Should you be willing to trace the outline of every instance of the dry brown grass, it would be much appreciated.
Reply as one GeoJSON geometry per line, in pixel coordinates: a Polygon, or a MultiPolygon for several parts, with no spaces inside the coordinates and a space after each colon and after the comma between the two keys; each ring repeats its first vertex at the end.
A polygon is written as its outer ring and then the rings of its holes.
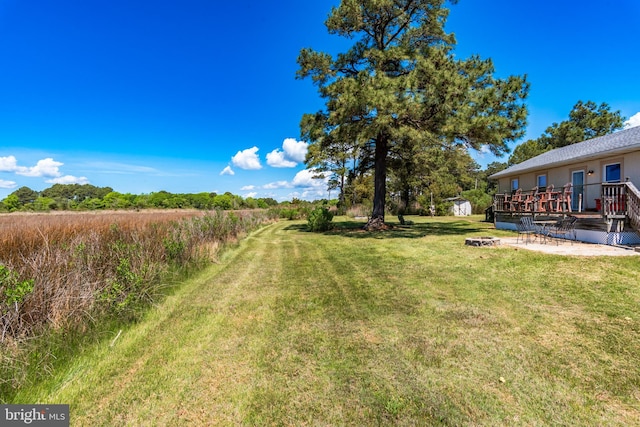
{"type": "Polygon", "coordinates": [[[222,244],[236,239],[242,233],[266,219],[265,213],[257,211],[236,212],[231,214],[190,210],[120,211],[77,213],[72,212],[44,214],[16,213],[0,215],[0,264],[17,278],[12,282],[0,282],[0,344],[29,337],[43,327],[64,328],[82,328],[88,318],[110,312],[119,316],[126,316],[141,303],[149,303],[162,291],[163,281],[169,280],[168,272],[184,269],[212,259],[222,244]],[[7,290],[17,283],[32,283],[32,291],[17,301],[7,300],[7,290]]]}

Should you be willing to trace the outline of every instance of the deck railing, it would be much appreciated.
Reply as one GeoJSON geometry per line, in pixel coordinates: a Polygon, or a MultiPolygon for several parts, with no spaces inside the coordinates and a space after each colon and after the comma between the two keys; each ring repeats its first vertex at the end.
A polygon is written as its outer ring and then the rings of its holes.
{"type": "Polygon", "coordinates": [[[571,189],[566,190],[562,187],[554,191],[552,186],[548,189],[525,191],[520,190],[512,193],[494,195],[494,202],[493,206],[494,212],[533,212],[540,213],[544,212],[551,213],[563,213],[572,211],[571,189]]]}
{"type": "Polygon", "coordinates": [[[582,185],[580,194],[574,195],[573,191],[568,195],[561,190],[550,193],[542,191],[537,192],[531,191],[521,191],[519,195],[514,193],[498,194],[494,195],[494,212],[556,212],[560,213],[581,212],[585,210],[585,201],[581,198],[587,187],[593,187],[589,194],[599,194],[599,198],[595,198],[596,206],[595,210],[607,218],[622,218],[626,216],[637,216],[640,227],[640,191],[630,182],[622,183],[598,183],[582,185]],[[518,197],[522,202],[514,202],[518,197]],[[578,198],[572,201],[573,196],[578,198]],[[526,199],[530,202],[525,203],[526,199]]]}
{"type": "Polygon", "coordinates": [[[499,212],[507,211],[509,210],[507,206],[505,204],[506,199],[507,200],[508,196],[504,194],[495,194],[494,197],[494,211],[499,212]]]}
{"type": "Polygon", "coordinates": [[[640,191],[636,188],[634,184],[630,182],[626,182],[627,199],[626,202],[627,215],[630,223],[632,227],[636,230],[640,230],[640,191]]]}
{"type": "Polygon", "coordinates": [[[618,217],[622,217],[626,216],[627,202],[626,198],[627,192],[627,188],[626,183],[602,183],[601,191],[602,213],[606,218],[618,217]]]}

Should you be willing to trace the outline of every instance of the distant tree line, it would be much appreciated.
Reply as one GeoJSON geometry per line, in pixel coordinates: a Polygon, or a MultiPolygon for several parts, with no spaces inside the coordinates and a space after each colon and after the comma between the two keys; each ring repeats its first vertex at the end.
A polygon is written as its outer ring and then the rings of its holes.
{"type": "Polygon", "coordinates": [[[0,202],[0,211],[8,212],[19,211],[83,210],[118,209],[144,209],[149,208],[172,209],[190,208],[195,209],[220,209],[224,210],[243,209],[265,209],[279,204],[274,198],[246,198],[227,192],[221,195],[214,192],[188,193],[173,193],[162,191],[139,195],[115,192],[111,187],[99,187],[88,184],[56,184],[42,191],[36,191],[24,186],[13,192],[0,202]]]}
{"type": "MultiPolygon", "coordinates": [[[[516,146],[507,162],[492,162],[483,171],[464,147],[455,146],[431,148],[425,147],[398,147],[388,159],[389,168],[386,180],[386,208],[395,213],[427,213],[432,203],[438,215],[446,214],[451,204],[446,198],[461,196],[471,201],[475,213],[480,213],[492,203],[492,195],[496,192],[495,183],[487,178],[506,168],[550,150],[611,133],[624,127],[625,119],[619,111],[611,111],[609,104],[577,101],[566,120],[550,125],[539,138],[526,141],[516,146]]],[[[227,192],[220,194],[209,192],[189,194],[162,191],[139,195],[115,192],[111,187],[98,187],[88,184],[56,184],[40,192],[24,187],[19,188],[0,202],[0,212],[27,211],[168,208],[218,209],[228,210],[278,207],[284,217],[292,219],[304,216],[311,207],[309,203],[297,199],[280,203],[271,198],[246,198],[227,192]]],[[[336,201],[315,201],[337,205],[337,212],[342,214],[354,207],[365,207],[370,210],[374,205],[375,173],[367,147],[332,146],[337,149],[333,154],[320,151],[321,144],[311,144],[307,164],[315,170],[330,175],[329,190],[335,191],[336,201]]]]}

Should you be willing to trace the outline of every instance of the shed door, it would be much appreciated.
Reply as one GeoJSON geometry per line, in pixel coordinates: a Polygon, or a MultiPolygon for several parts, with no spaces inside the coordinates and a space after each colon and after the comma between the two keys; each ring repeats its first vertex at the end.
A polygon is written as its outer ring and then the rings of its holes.
{"type": "Polygon", "coordinates": [[[581,208],[584,208],[584,180],[585,172],[582,170],[572,172],[572,194],[571,207],[572,211],[577,211],[581,208]],[[580,196],[582,196],[582,206],[579,206],[580,196]]]}

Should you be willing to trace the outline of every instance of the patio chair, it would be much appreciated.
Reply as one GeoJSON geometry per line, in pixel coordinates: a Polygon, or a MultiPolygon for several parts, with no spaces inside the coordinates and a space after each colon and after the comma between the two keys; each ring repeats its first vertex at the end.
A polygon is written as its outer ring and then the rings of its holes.
{"type": "Polygon", "coordinates": [[[556,210],[560,212],[560,211],[565,212],[563,211],[571,212],[571,201],[572,187],[572,183],[568,183],[563,186],[562,192],[559,196],[556,202],[556,210]]]}
{"type": "Polygon", "coordinates": [[[531,242],[531,237],[533,234],[534,242],[538,235],[538,228],[533,222],[533,218],[528,216],[526,217],[522,217],[518,223],[516,223],[516,228],[518,233],[516,243],[519,241],[521,236],[524,244],[531,242]]]}
{"type": "Polygon", "coordinates": [[[550,233],[552,235],[556,238],[557,245],[561,237],[565,240],[570,240],[572,245],[577,238],[575,227],[577,221],[577,217],[568,217],[559,221],[556,225],[551,228],[550,233]]]}
{"type": "Polygon", "coordinates": [[[505,205],[508,205],[509,210],[513,212],[518,211],[520,211],[521,205],[523,200],[522,199],[522,189],[518,188],[512,196],[508,201],[505,201],[505,205]]]}
{"type": "Polygon", "coordinates": [[[557,194],[554,190],[554,184],[549,184],[551,185],[547,186],[544,192],[539,193],[540,200],[539,201],[539,211],[553,211],[553,204],[555,201],[555,195],[557,194]]]}
{"type": "Polygon", "coordinates": [[[538,202],[539,198],[538,193],[539,195],[539,187],[535,186],[537,187],[532,188],[531,193],[527,195],[525,199],[523,200],[522,204],[524,208],[524,211],[529,212],[534,211],[538,202]]]}

